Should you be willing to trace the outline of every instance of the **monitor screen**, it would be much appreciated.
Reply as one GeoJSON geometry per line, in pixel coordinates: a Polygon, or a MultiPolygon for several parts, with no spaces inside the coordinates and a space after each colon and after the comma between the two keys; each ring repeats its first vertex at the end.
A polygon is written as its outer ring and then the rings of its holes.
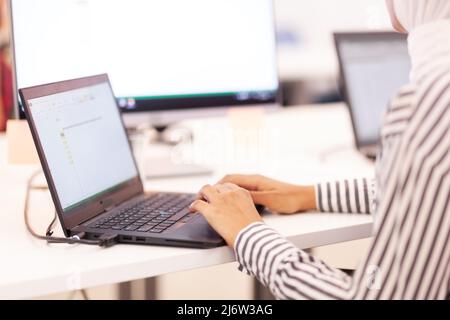
{"type": "Polygon", "coordinates": [[[347,100],[351,109],[357,142],[360,146],[372,144],[376,144],[379,140],[381,125],[382,115],[388,104],[402,86],[408,83],[411,64],[408,52],[406,36],[392,33],[380,34],[367,34],[342,36],[338,38],[338,47],[340,55],[341,66],[345,82],[347,100]]]}
{"type": "Polygon", "coordinates": [[[12,13],[17,88],[22,88],[92,75],[105,73],[109,75],[120,106],[126,111],[145,111],[258,103],[275,101],[278,86],[273,0],[114,0],[13,0],[12,13]]]}
{"type": "Polygon", "coordinates": [[[58,198],[64,212],[68,212],[119,187],[125,183],[137,177],[138,173],[130,148],[117,105],[108,82],[104,82],[99,84],[32,99],[28,101],[29,108],[33,123],[49,168],[58,198]]]}

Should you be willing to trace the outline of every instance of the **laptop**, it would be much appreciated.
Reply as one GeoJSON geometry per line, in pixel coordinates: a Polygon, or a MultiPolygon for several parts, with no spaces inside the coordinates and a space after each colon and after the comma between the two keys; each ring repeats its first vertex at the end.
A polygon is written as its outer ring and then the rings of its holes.
{"type": "Polygon", "coordinates": [[[107,75],[89,77],[23,89],[19,92],[33,137],[62,228],[67,237],[83,234],[85,239],[94,240],[106,235],[114,235],[119,243],[148,244],[200,248],[210,248],[225,245],[224,241],[209,225],[200,213],[189,213],[189,205],[196,199],[194,194],[163,193],[159,192],[145,193],[144,189],[126,133],[120,112],[107,75]]]}
{"type": "Polygon", "coordinates": [[[382,115],[391,100],[402,86],[408,83],[411,66],[410,58],[408,53],[407,36],[402,34],[391,32],[343,32],[333,34],[340,67],[340,84],[342,96],[349,108],[351,116],[355,141],[357,149],[366,156],[370,158],[375,158],[378,152],[382,115]]]}

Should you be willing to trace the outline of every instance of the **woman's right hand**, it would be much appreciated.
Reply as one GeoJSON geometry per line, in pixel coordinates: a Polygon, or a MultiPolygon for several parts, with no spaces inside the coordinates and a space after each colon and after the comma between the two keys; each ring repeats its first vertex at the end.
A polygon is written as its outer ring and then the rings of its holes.
{"type": "Polygon", "coordinates": [[[299,186],[281,182],[259,175],[228,175],[221,180],[218,184],[229,183],[235,184],[249,191],[255,204],[266,206],[269,210],[283,214],[290,214],[312,210],[316,210],[316,198],[314,186],[299,186]]]}

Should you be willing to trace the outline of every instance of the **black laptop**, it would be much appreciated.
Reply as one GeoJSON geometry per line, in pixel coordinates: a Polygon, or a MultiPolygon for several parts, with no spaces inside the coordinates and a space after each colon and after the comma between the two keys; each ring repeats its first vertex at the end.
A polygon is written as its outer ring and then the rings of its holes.
{"type": "Polygon", "coordinates": [[[116,235],[119,243],[149,244],[201,248],[209,248],[225,245],[223,240],[199,213],[189,213],[189,206],[195,199],[195,195],[189,194],[159,193],[145,193],[143,185],[129,144],[118,106],[107,75],[89,77],[18,90],[20,95],[43,168],[63,230],[68,237],[83,234],[85,239],[95,240],[105,235],[116,235]]]}
{"type": "Polygon", "coordinates": [[[389,102],[400,88],[409,82],[409,74],[411,67],[406,35],[392,32],[342,32],[334,34],[335,43],[338,56],[341,74],[341,87],[342,95],[350,110],[356,146],[360,152],[373,159],[378,152],[382,115],[389,102]]]}

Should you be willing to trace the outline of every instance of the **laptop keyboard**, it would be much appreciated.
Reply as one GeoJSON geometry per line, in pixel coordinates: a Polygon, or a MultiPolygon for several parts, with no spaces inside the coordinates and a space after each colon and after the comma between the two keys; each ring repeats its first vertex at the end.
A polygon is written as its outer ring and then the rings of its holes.
{"type": "Polygon", "coordinates": [[[94,223],[92,227],[99,229],[110,229],[118,231],[150,232],[151,233],[161,233],[178,222],[186,222],[195,215],[186,210],[195,199],[194,195],[170,194],[155,194],[135,204],[131,207],[120,210],[114,215],[94,223]]]}

